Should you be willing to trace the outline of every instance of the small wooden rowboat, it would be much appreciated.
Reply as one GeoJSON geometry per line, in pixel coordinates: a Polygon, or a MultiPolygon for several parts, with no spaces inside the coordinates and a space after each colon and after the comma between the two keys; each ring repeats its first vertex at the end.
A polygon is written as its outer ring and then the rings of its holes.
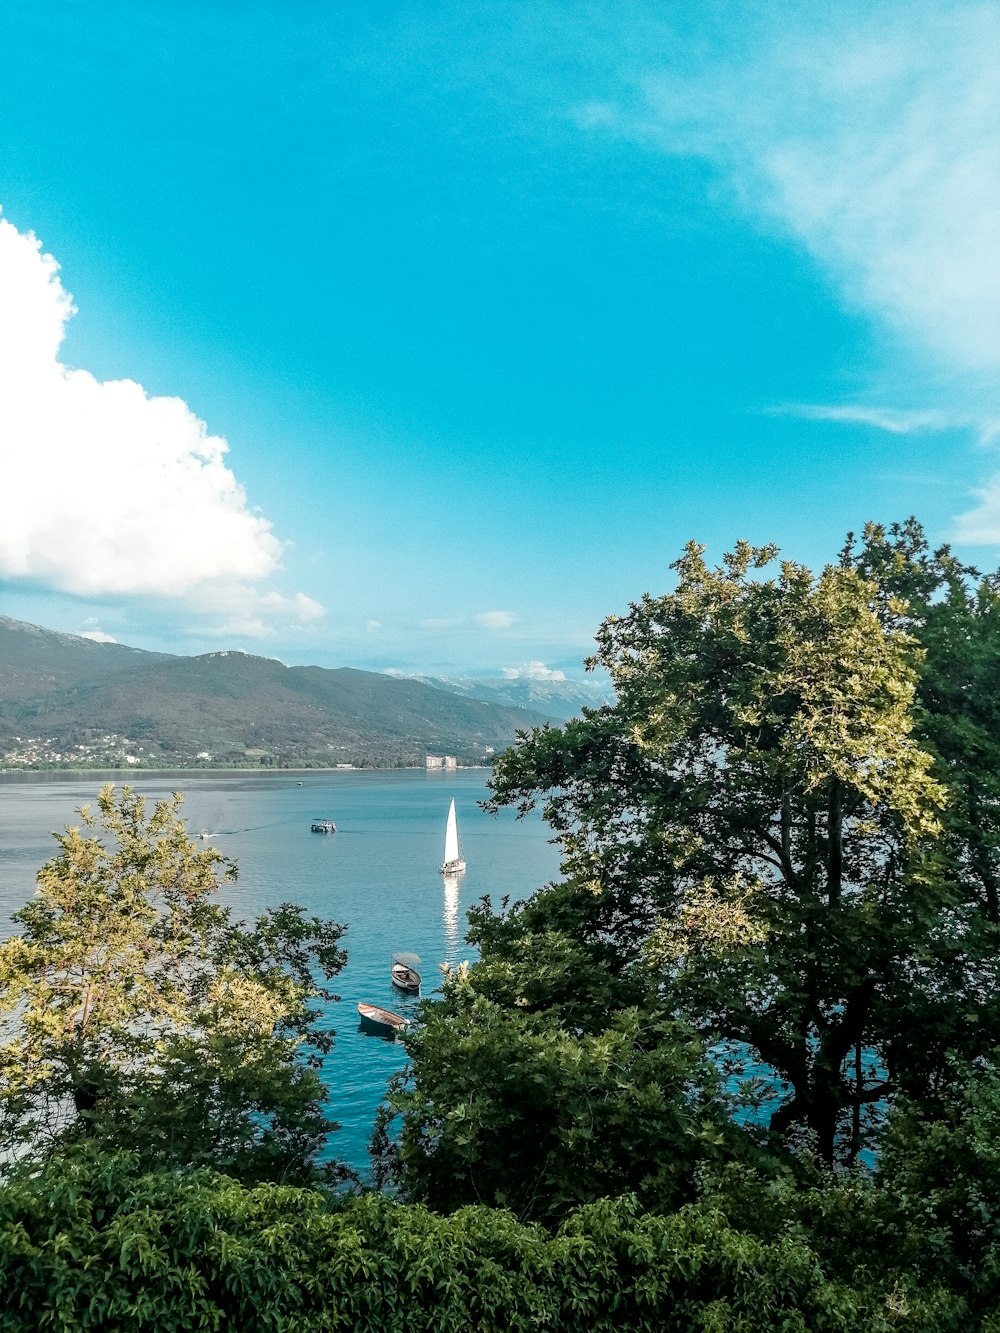
{"type": "Polygon", "coordinates": [[[357,1006],[360,1024],[363,1030],[382,1037],[393,1038],[406,1029],[410,1021],[402,1016],[377,1006],[359,1002],[357,1006]]]}

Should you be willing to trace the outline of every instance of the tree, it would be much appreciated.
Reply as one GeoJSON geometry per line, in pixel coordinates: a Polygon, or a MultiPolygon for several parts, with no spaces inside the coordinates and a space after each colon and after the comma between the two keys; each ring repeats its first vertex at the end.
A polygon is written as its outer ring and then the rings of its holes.
{"type": "Polygon", "coordinates": [[[409,1087],[401,1077],[390,1097],[390,1107],[403,1114],[400,1134],[392,1146],[377,1128],[374,1147],[393,1158],[407,1197],[446,1212],[475,1203],[510,1209],[520,1220],[556,1223],[575,1206],[632,1191],[646,1207],[663,1212],[690,1199],[698,1164],[717,1155],[727,1139],[727,1126],[715,1092],[715,1076],[695,1035],[678,1022],[634,1008],[615,1011],[600,1031],[584,1032],[567,1027],[555,1008],[533,1011],[486,997],[490,982],[465,967],[446,981],[443,1001],[424,1004],[421,1023],[406,1043],[411,1062],[409,1087]]]}
{"type": "Polygon", "coordinates": [[[81,809],[82,824],[56,836],[60,852],[38,872],[36,896],[14,916],[23,931],[0,945],[0,1143],[3,1152],[39,1156],[81,1141],[131,1148],[152,1164],[209,1164],[246,1179],[311,1179],[313,1156],[333,1125],[322,1113],[325,1091],[316,1070],[333,1039],[318,1006],[336,999],[326,984],[343,967],[342,926],[305,916],[300,908],[284,904],[246,924],[212,899],[223,880],[235,880],[236,866],[211,847],[199,848],[188,838],[180,814],[181,796],[158,802],[147,817],[144,799],[126,785],[118,797],[110,784],[100,791],[96,813],[81,809]]]}
{"type": "Polygon", "coordinates": [[[924,954],[895,996],[897,1036],[889,1057],[900,1088],[911,1101],[951,1103],[951,1078],[957,1062],[978,1060],[1000,1042],[1000,1014],[992,1000],[997,984],[996,960],[1000,946],[1000,574],[985,575],[958,560],[946,544],[932,551],[920,525],[912,519],[888,528],[869,524],[859,542],[849,537],[841,554],[842,565],[855,568],[879,589],[880,603],[905,604],[901,622],[921,646],[922,655],[916,693],[914,734],[935,759],[936,772],[949,789],[941,835],[934,846],[940,875],[952,888],[947,931],[936,931],[934,949],[924,954]]]}
{"type": "MultiPolygon", "coordinates": [[[[943,614],[919,618],[906,601],[921,570],[903,543],[891,551],[870,528],[864,548],[818,574],[786,560],[769,576],[778,551],[741,544],[714,570],[692,544],[674,567],[678,586],[666,596],[645,598],[600,628],[596,659],[612,676],[618,701],[557,729],[538,729],[496,762],[491,805],[529,808],[544,793],[544,812],[561,842],[566,883],[537,895],[530,907],[535,930],[575,912],[589,939],[612,945],[621,975],[654,970],[665,1002],[710,1039],[732,1043],[776,1069],[789,1089],[770,1115],[774,1131],[808,1128],[823,1158],[854,1160],[863,1143],[865,1110],[931,1076],[921,1052],[933,1032],[935,1064],[958,1028],[1000,1033],[996,939],[987,881],[968,873],[977,850],[951,804],[942,757],[946,739],[959,763],[968,755],[967,737],[943,702],[936,732],[918,695],[922,681],[957,688],[943,614]],[[918,636],[932,622],[940,641],[926,648],[918,636]]],[[[961,567],[939,563],[922,584],[932,602],[941,579],[956,579],[951,614],[969,614],[961,567]]],[[[990,788],[987,842],[993,856],[996,806],[990,788]]],[[[997,623],[995,590],[983,615],[997,623]]],[[[483,929],[499,940],[505,928],[500,922],[483,929]]]]}

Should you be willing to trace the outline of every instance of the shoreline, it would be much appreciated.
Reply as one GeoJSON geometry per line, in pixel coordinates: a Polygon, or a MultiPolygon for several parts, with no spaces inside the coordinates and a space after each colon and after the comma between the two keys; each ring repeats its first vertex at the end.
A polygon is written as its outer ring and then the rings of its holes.
{"type": "Polygon", "coordinates": [[[197,775],[214,776],[255,774],[269,777],[315,775],[424,771],[443,775],[449,772],[487,770],[492,766],[485,764],[459,764],[453,769],[427,769],[423,764],[375,766],[285,767],[279,769],[264,767],[186,767],[166,766],[162,768],[110,768],[106,767],[92,768],[61,767],[39,768],[21,767],[0,770],[0,779],[24,776],[40,777],[73,776],[87,777],[106,776],[111,778],[168,776],[173,775],[197,775]]]}

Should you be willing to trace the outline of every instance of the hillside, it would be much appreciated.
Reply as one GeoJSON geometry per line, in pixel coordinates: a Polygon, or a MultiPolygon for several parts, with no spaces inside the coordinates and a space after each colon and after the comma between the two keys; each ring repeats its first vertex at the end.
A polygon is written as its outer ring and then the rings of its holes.
{"type": "Polygon", "coordinates": [[[113,643],[102,643],[78,636],[53,631],[0,615],[0,701],[27,704],[82,685],[91,685],[134,670],[142,663],[171,660],[167,655],[153,653],[113,643]]]}
{"type": "Polygon", "coordinates": [[[420,763],[427,752],[454,754],[461,762],[481,762],[488,752],[510,745],[517,731],[546,721],[542,713],[465,698],[418,681],[347,668],[287,667],[275,660],[235,651],[193,657],[161,655],[83,639],[0,618],[0,750],[6,764],[78,763],[131,762],[146,765],[209,763],[225,764],[390,766],[420,763]]]}

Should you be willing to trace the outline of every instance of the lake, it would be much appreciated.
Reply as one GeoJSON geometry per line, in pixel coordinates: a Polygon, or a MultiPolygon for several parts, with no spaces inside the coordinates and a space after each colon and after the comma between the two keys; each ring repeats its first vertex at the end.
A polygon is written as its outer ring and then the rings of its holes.
{"type": "MultiPolygon", "coordinates": [[[[184,793],[184,816],[192,836],[207,829],[215,846],[238,862],[239,882],[223,888],[221,898],[247,917],[286,900],[303,905],[309,912],[346,924],[347,965],[334,984],[342,999],[330,1016],[338,1038],[322,1072],[330,1091],[329,1112],[342,1126],[331,1138],[329,1154],[364,1172],[369,1166],[366,1143],[389,1077],[406,1062],[402,1046],[363,1034],[358,1028],[356,1006],[359,999],[403,1013],[413,1012],[417,1002],[392,989],[388,972],[393,951],[405,949],[421,955],[425,997],[440,983],[439,965],[475,956],[464,944],[466,910],[482,896],[522,898],[558,875],[558,855],[538,814],[519,821],[511,811],[490,817],[477,805],[486,795],[487,770],[429,771],[353,771],[278,774],[186,772],[119,776],[152,800],[178,790],[184,793]],[[454,797],[468,870],[456,890],[446,888],[440,874],[447,811],[454,797]],[[309,831],[314,818],[334,818],[338,832],[327,835],[309,831]]],[[[0,774],[0,939],[12,933],[11,914],[33,894],[36,870],[58,850],[50,834],[78,821],[76,810],[94,799],[107,774],[0,774]]]]}

